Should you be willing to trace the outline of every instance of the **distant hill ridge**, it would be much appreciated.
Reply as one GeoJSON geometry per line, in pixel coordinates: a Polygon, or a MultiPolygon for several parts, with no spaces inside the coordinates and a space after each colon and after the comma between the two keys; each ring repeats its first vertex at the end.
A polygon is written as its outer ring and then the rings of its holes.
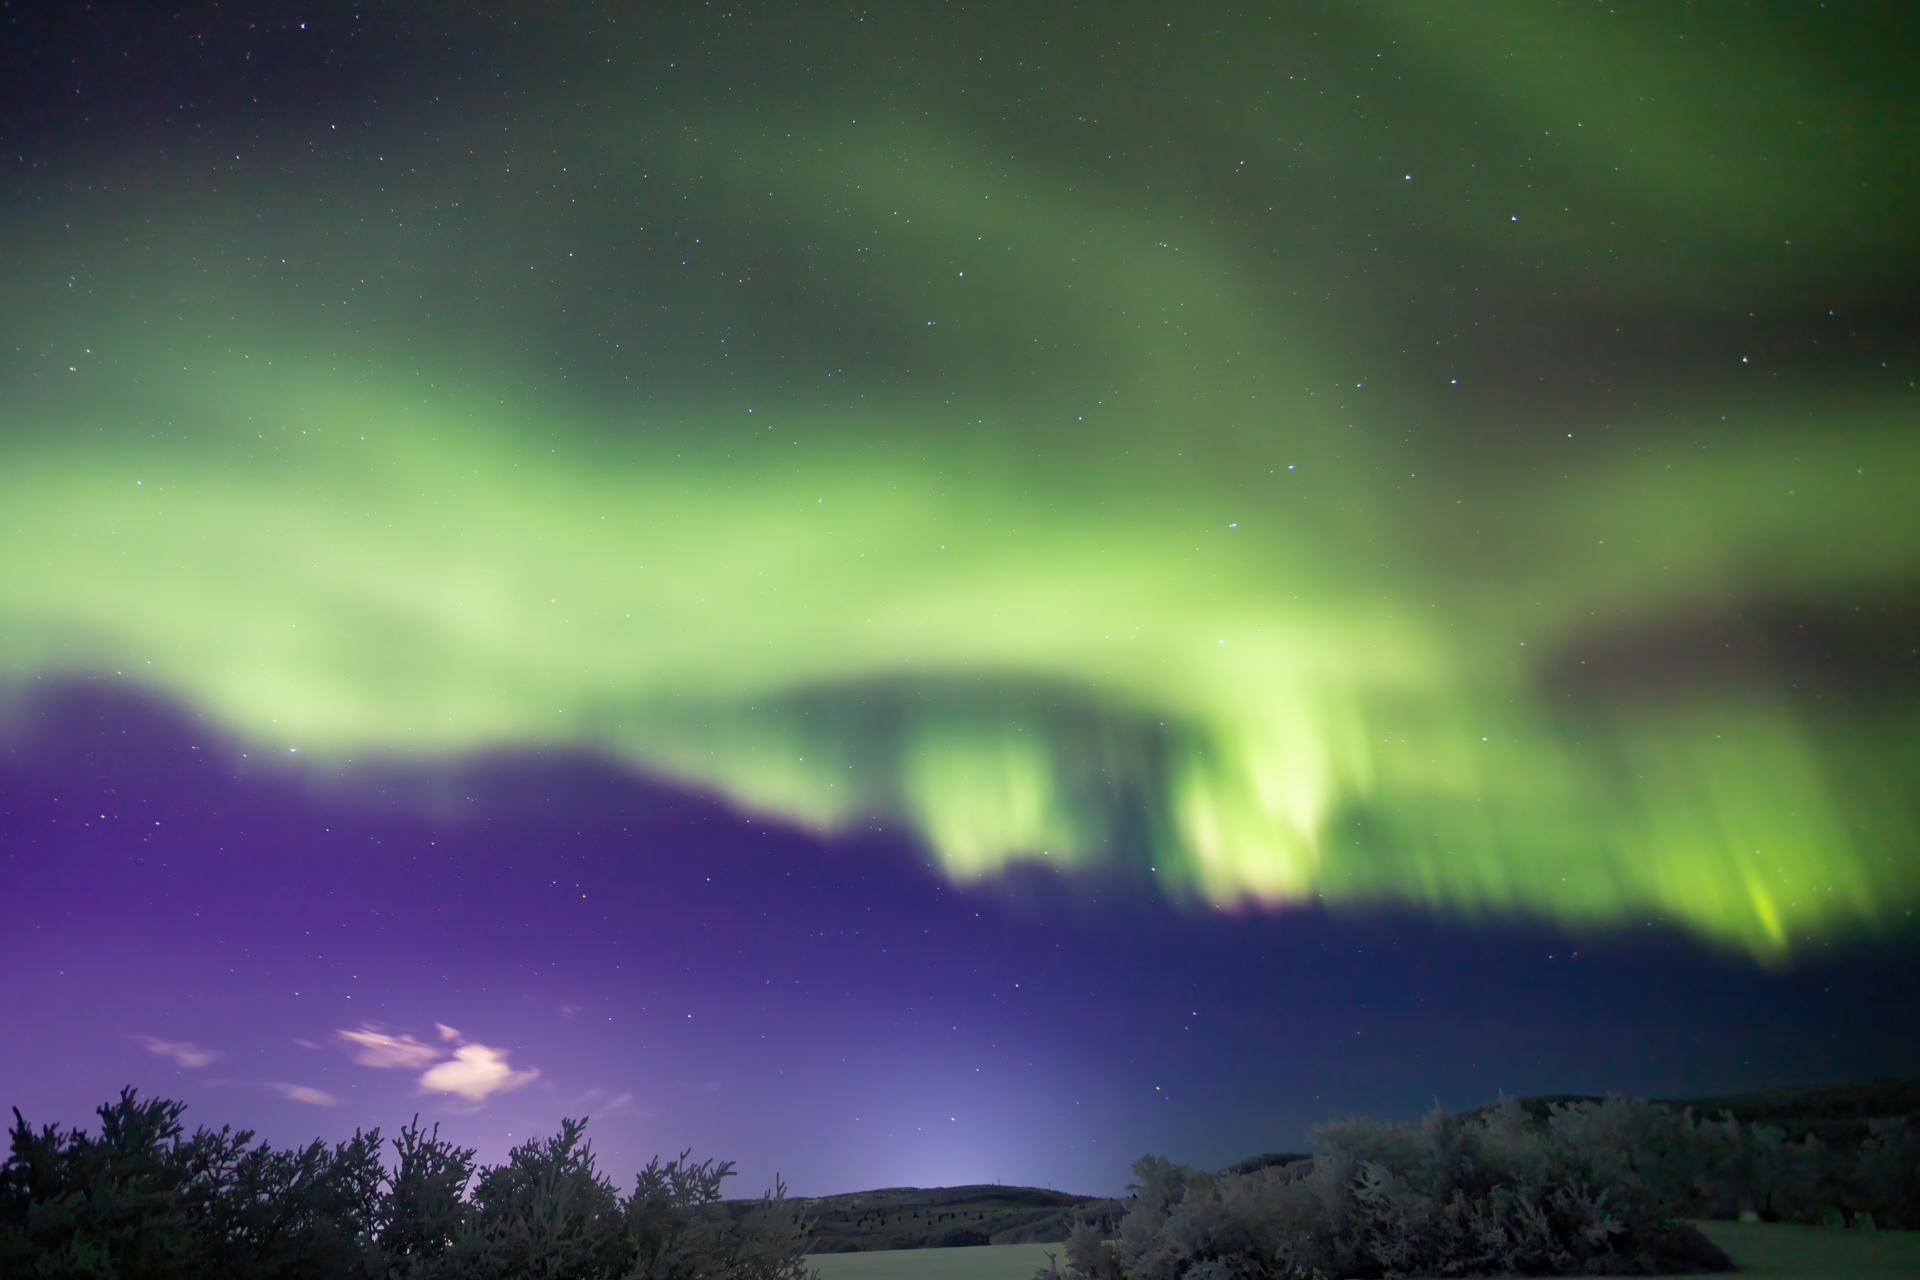
{"type": "MultiPolygon", "coordinates": [[[[1692,1109],[1698,1117],[1713,1118],[1727,1112],[1743,1123],[1768,1125],[1782,1129],[1788,1142],[1799,1142],[1812,1133],[1828,1146],[1855,1145],[1868,1135],[1868,1121],[1908,1117],[1920,1119],[1920,1080],[1881,1080],[1828,1085],[1794,1086],[1708,1097],[1649,1099],[1678,1111],[1692,1109]]],[[[1533,1095],[1516,1099],[1530,1114],[1544,1119],[1553,1105],[1604,1100],[1590,1095],[1533,1095]]]]}
{"type": "MultiPolygon", "coordinates": [[[[984,1184],[937,1188],[893,1187],[818,1197],[793,1197],[788,1201],[816,1221],[811,1253],[826,1253],[1063,1241],[1074,1222],[1086,1217],[1112,1217],[1112,1200],[1040,1188],[984,1184]]],[[[741,1214],[755,1201],[728,1201],[730,1210],[741,1214]]]]}

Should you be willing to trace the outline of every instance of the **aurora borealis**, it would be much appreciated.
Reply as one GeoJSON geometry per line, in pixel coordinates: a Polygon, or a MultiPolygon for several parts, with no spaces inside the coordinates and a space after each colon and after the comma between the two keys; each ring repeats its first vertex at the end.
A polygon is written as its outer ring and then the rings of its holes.
{"type": "Polygon", "coordinates": [[[381,810],[397,778],[441,777],[405,821],[451,821],[469,769],[527,753],[568,760],[842,853],[881,832],[961,896],[1050,875],[1064,895],[1134,893],[1184,919],[1279,929],[1324,919],[1601,940],[1663,920],[1722,961],[1788,967],[1835,945],[1900,948],[1920,898],[1920,410],[1911,297],[1920,206],[1909,20],[1778,6],[1738,10],[1367,7],[1074,11],[592,8],[501,16],[207,13],[148,28],[128,14],[24,29],[8,191],[0,388],[0,670],[17,743],[74,687],[170,709],[258,785],[381,810]]]}

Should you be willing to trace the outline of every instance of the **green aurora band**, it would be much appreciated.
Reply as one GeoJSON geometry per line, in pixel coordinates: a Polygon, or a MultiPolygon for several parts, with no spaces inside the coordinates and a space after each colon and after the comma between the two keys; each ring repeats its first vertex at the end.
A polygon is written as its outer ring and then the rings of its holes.
{"type": "MultiPolygon", "coordinates": [[[[1567,464],[1517,466],[1398,430],[1436,414],[1434,393],[1368,381],[1296,297],[1247,265],[1247,241],[1177,203],[1071,183],[878,111],[856,125],[707,120],[704,140],[582,140],[609,223],[643,177],[698,174],[709,238],[726,239],[725,211],[752,196],[791,234],[756,260],[762,273],[835,236],[882,265],[863,280],[901,377],[858,366],[801,384],[748,336],[655,396],[588,369],[565,387],[517,337],[510,265],[559,279],[578,224],[530,225],[478,179],[450,179],[419,207],[493,210],[474,238],[493,293],[462,293],[465,258],[382,294],[351,286],[409,265],[407,229],[345,233],[348,215],[288,215],[290,179],[178,199],[157,229],[148,205],[93,211],[80,230],[92,294],[9,318],[17,359],[0,385],[0,660],[17,695],[60,677],[119,676],[206,713],[259,752],[356,766],[532,745],[577,746],[824,832],[908,821],[955,880],[984,878],[1023,858],[1068,867],[1139,863],[1180,899],[1227,906],[1412,903],[1468,915],[1530,914],[1585,928],[1663,917],[1762,958],[1893,924],[1920,902],[1914,708],[1806,698],[1763,669],[1619,689],[1581,683],[1581,668],[1677,619],[1760,600],[1834,612],[1905,590],[1920,568],[1920,448],[1911,393],[1849,383],[1786,399],[1725,387],[1613,412],[1611,449],[1564,431],[1567,464]]],[[[1657,204],[1683,164],[1669,118],[1624,200],[1657,204]]],[[[16,209],[20,263],[79,253],[16,209]]],[[[1726,175],[1678,200],[1736,205],[1778,178],[1726,175]]]]}

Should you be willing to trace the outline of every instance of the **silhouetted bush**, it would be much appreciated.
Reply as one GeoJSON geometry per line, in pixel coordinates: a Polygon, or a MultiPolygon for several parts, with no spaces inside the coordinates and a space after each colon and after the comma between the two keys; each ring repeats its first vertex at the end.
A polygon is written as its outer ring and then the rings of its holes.
{"type": "Polygon", "coordinates": [[[475,1169],[474,1154],[410,1123],[393,1142],[394,1166],[383,1168],[377,1129],[330,1148],[318,1141],[298,1151],[276,1151],[228,1128],[182,1136],[183,1103],[140,1099],[131,1088],[100,1109],[100,1136],[49,1125],[35,1133],[16,1110],[9,1159],[0,1169],[0,1275],[64,1280],[68,1277],[365,1280],[574,1280],[801,1280],[811,1224],[786,1204],[783,1184],[742,1213],[719,1203],[732,1163],[652,1160],[624,1200],[598,1170],[581,1121],[563,1120],[560,1134],[514,1148],[504,1165],[475,1169]]]}
{"type": "Polygon", "coordinates": [[[100,1136],[50,1125],[35,1133],[16,1110],[8,1161],[0,1169],[0,1274],[11,1276],[236,1277],[326,1277],[351,1274],[373,1220],[381,1182],[377,1131],[329,1148],[317,1141],[299,1152],[251,1146],[252,1132],[199,1129],[188,1139],[179,1121],[185,1104],[139,1097],[127,1088],[116,1102],[99,1107],[100,1136]]]}

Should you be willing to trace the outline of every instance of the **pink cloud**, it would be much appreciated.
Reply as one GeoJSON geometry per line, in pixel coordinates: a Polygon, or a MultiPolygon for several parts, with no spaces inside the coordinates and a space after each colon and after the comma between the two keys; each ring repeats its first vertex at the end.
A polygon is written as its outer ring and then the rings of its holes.
{"type": "Polygon", "coordinates": [[[217,1052],[199,1047],[189,1042],[172,1042],[145,1035],[134,1038],[155,1055],[169,1058],[181,1067],[196,1068],[208,1065],[220,1057],[217,1052]]]}
{"type": "Polygon", "coordinates": [[[421,1091],[451,1093],[478,1102],[495,1093],[516,1089],[538,1077],[540,1073],[535,1067],[515,1073],[506,1062],[507,1051],[478,1044],[465,1044],[456,1049],[452,1060],[439,1063],[423,1073],[419,1080],[421,1091]]]}
{"type": "Polygon", "coordinates": [[[441,1056],[441,1050],[416,1040],[408,1035],[392,1035],[364,1026],[356,1031],[338,1030],[335,1036],[352,1047],[353,1060],[362,1065],[383,1068],[418,1068],[433,1062],[441,1056]]]}

